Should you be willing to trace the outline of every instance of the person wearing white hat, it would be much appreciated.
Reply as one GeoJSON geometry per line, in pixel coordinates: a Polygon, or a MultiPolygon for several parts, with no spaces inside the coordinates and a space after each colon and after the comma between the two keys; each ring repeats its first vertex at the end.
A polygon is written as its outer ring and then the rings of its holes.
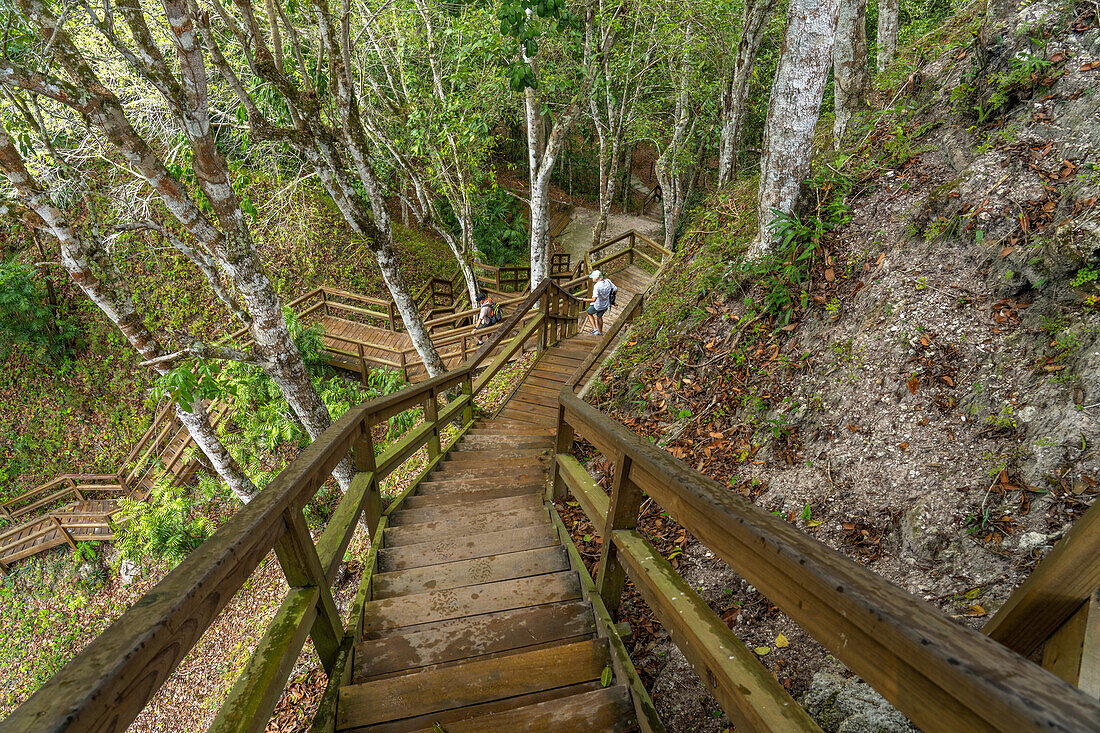
{"type": "Polygon", "coordinates": [[[594,281],[592,298],[582,298],[581,301],[593,303],[587,310],[587,325],[591,330],[592,335],[602,335],[603,325],[603,316],[610,307],[613,293],[618,290],[611,281],[604,277],[600,270],[594,270],[589,277],[594,281]]]}

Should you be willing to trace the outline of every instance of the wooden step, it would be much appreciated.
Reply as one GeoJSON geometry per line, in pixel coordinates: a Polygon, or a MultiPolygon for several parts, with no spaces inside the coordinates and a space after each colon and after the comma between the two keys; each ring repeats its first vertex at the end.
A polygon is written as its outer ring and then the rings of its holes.
{"type": "MultiPolygon", "coordinates": [[[[446,724],[446,733],[479,733],[485,731],[523,731],[527,733],[622,733],[637,730],[636,716],[628,689],[625,685],[616,685],[608,688],[580,692],[570,695],[497,712],[489,712],[470,718],[451,721],[446,724]]],[[[429,727],[419,729],[426,733],[437,729],[429,727]]]]}
{"type": "Polygon", "coordinates": [[[534,483],[536,484],[495,486],[491,488],[481,488],[473,487],[468,491],[452,491],[444,493],[430,493],[422,494],[418,493],[405,498],[401,505],[404,509],[417,509],[433,507],[444,507],[501,498],[521,496],[533,496],[542,497],[545,489],[545,483],[534,483]]]}
{"type": "Polygon", "coordinates": [[[484,533],[480,535],[406,545],[401,547],[379,549],[378,554],[379,571],[385,572],[506,553],[557,545],[560,540],[553,525],[543,524],[532,526],[484,533]]]}
{"type": "Polygon", "coordinates": [[[569,569],[568,559],[564,547],[554,546],[453,562],[410,569],[376,574],[372,580],[375,600],[429,591],[443,590],[465,586],[564,571],[569,569]]]}
{"type": "Polygon", "coordinates": [[[570,571],[487,583],[437,591],[431,591],[371,601],[364,605],[364,636],[368,638],[386,631],[402,627],[541,604],[580,598],[579,578],[575,572],[570,571]]]}
{"type": "Polygon", "coordinates": [[[357,683],[415,669],[449,663],[487,654],[495,654],[590,635],[595,632],[595,624],[589,603],[579,600],[560,602],[507,610],[409,627],[388,635],[357,643],[354,656],[353,682],[357,683]]]}
{"type": "Polygon", "coordinates": [[[526,508],[536,510],[543,508],[543,500],[536,494],[526,494],[516,497],[506,497],[481,500],[468,500],[460,506],[405,508],[407,503],[403,502],[400,510],[394,512],[389,515],[388,526],[392,527],[446,520],[451,520],[460,524],[484,514],[502,511],[526,508]]]}
{"type": "Polygon", "coordinates": [[[468,518],[464,523],[447,519],[385,528],[384,533],[384,546],[391,548],[480,534],[497,530],[527,527],[547,524],[551,521],[546,507],[541,505],[537,507],[523,507],[497,511],[468,518]]]}
{"type": "Polygon", "coordinates": [[[542,437],[553,437],[555,433],[555,428],[540,428],[521,423],[512,422],[507,425],[491,426],[471,429],[467,434],[467,440],[471,437],[482,438],[489,438],[503,435],[529,438],[542,437]]]}
{"type": "Polygon", "coordinates": [[[552,435],[533,436],[500,434],[501,435],[480,435],[466,436],[453,450],[461,452],[491,450],[499,450],[511,452],[523,450],[537,450],[553,447],[554,440],[552,435]]]}
{"type": "Polygon", "coordinates": [[[339,695],[337,729],[348,730],[408,717],[411,710],[424,715],[597,680],[609,662],[607,642],[601,639],[581,641],[486,659],[475,659],[461,664],[411,673],[343,687],[339,695]]]}
{"type": "Polygon", "coordinates": [[[474,479],[497,480],[530,480],[545,474],[545,468],[536,464],[519,467],[515,466],[486,466],[482,464],[475,466],[469,466],[444,460],[430,476],[430,483],[437,483],[441,481],[448,481],[474,479]]]}
{"type": "MultiPolygon", "coordinates": [[[[510,481],[501,477],[446,479],[442,478],[438,481],[422,482],[418,487],[415,497],[418,501],[423,500],[429,503],[447,503],[467,500],[452,498],[457,495],[469,495],[492,491],[503,491],[496,496],[509,496],[540,491],[546,486],[547,476],[544,471],[538,474],[518,475],[510,481]]],[[[402,503],[410,507],[414,505],[402,503]]],[[[472,495],[469,500],[473,500],[472,495]]]]}
{"type": "Polygon", "coordinates": [[[472,465],[489,467],[530,465],[535,466],[547,463],[550,448],[544,447],[514,450],[506,449],[490,449],[479,447],[474,447],[470,449],[449,452],[446,458],[444,468],[460,465],[472,465]]]}

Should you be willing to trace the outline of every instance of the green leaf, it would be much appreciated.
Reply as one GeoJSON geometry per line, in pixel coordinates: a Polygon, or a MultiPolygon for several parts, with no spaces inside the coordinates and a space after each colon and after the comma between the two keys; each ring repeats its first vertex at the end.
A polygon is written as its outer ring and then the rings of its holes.
{"type": "Polygon", "coordinates": [[[603,687],[608,687],[612,684],[613,678],[613,672],[612,667],[609,665],[602,670],[600,680],[603,687]]]}

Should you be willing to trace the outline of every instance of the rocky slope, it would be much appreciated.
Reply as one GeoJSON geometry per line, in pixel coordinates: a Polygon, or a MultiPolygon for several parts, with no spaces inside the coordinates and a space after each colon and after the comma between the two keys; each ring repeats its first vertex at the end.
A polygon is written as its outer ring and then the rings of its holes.
{"type": "MultiPolygon", "coordinates": [[[[1100,26],[1095,5],[1043,3],[971,7],[951,23],[950,47],[881,98],[894,112],[879,115],[843,157],[822,160],[850,177],[851,220],[830,234],[807,285],[808,307],[796,311],[795,326],[742,338],[736,323],[746,311],[745,293],[713,288],[700,298],[700,313],[658,358],[626,359],[604,399],[635,429],[660,439],[676,454],[964,623],[979,628],[1097,495],[1100,458],[1100,299],[1100,26]],[[724,360],[721,350],[740,341],[752,343],[724,360]]],[[[858,724],[836,710],[850,696],[824,651],[704,548],[688,542],[679,567],[749,647],[769,646],[781,632],[791,643],[761,658],[817,714],[826,730],[896,730],[907,724],[877,702],[854,712],[877,722],[858,724]]],[[[674,647],[660,635],[636,639],[641,667],[655,676],[654,697],[673,730],[723,730],[729,725],[674,647]]],[[[689,239],[683,267],[693,266],[689,239]]]]}

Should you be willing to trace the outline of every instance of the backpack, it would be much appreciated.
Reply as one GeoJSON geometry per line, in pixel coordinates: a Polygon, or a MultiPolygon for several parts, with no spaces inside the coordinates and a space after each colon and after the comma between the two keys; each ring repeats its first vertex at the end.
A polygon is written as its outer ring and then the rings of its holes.
{"type": "Polygon", "coordinates": [[[615,306],[616,304],[617,287],[612,283],[612,290],[609,296],[609,306],[615,306]]]}

